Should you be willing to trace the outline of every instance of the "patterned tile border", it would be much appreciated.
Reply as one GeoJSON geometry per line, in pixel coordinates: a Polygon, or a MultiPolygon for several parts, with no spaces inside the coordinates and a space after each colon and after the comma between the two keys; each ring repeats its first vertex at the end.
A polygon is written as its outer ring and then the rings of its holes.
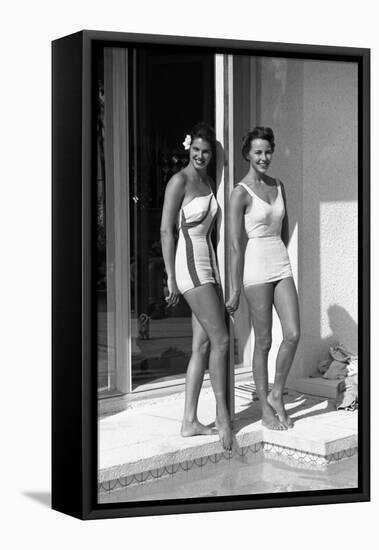
{"type": "Polygon", "coordinates": [[[230,460],[236,456],[243,457],[250,453],[255,454],[261,451],[281,459],[293,466],[302,467],[305,469],[313,468],[318,469],[323,466],[354,456],[359,451],[357,447],[347,449],[325,456],[309,453],[278,445],[262,442],[256,444],[235,448],[230,452],[222,452],[199,458],[184,461],[180,463],[162,467],[100,483],[98,485],[98,490],[99,494],[112,492],[114,490],[120,488],[124,488],[141,483],[151,482],[162,478],[174,475],[179,471],[188,471],[195,467],[202,467],[209,463],[215,464],[223,460],[230,460]]]}
{"type": "Polygon", "coordinates": [[[138,474],[134,474],[109,481],[100,483],[98,486],[99,493],[110,492],[120,487],[125,488],[137,484],[155,480],[174,475],[179,471],[188,471],[195,467],[202,467],[209,463],[216,464],[222,460],[230,460],[236,456],[246,456],[249,452],[255,454],[263,449],[263,445],[261,441],[260,443],[240,448],[236,448],[229,452],[226,451],[203,457],[184,461],[180,463],[151,470],[138,474]]]}
{"type": "Polygon", "coordinates": [[[350,458],[358,453],[358,447],[354,447],[324,456],[306,452],[291,448],[265,442],[263,445],[264,452],[271,455],[285,459],[290,459],[291,464],[297,463],[308,467],[312,465],[317,467],[322,466],[326,466],[332,463],[337,462],[345,458],[350,458]]]}

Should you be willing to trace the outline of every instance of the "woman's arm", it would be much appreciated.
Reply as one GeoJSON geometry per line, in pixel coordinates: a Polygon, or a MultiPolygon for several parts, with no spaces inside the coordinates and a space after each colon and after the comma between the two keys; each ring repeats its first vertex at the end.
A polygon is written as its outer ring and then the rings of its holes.
{"type": "Polygon", "coordinates": [[[288,246],[289,242],[289,225],[288,214],[286,196],[284,186],[282,182],[280,182],[283,199],[285,208],[285,215],[282,222],[282,227],[281,236],[282,240],[286,247],[288,246]]]}
{"type": "Polygon", "coordinates": [[[244,216],[246,205],[246,192],[242,187],[238,186],[232,192],[230,202],[230,243],[231,247],[230,254],[231,276],[231,280],[230,297],[226,304],[227,311],[231,314],[235,312],[238,308],[241,289],[244,254],[246,243],[244,224],[244,216]]]}
{"type": "Polygon", "coordinates": [[[167,282],[169,294],[166,300],[168,306],[175,306],[178,302],[180,293],[177,287],[175,275],[175,228],[179,210],[183,200],[185,192],[185,181],[183,175],[179,173],[173,176],[169,181],[166,187],[160,229],[162,250],[165,267],[167,275],[167,282]]]}

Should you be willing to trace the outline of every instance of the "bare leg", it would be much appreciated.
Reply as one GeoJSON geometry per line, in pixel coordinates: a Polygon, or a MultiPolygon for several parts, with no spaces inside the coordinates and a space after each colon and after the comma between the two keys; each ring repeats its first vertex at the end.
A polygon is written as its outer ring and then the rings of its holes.
{"type": "Polygon", "coordinates": [[[192,329],[193,333],[192,342],[192,353],[190,361],[188,365],[186,376],[185,401],[184,414],[181,430],[181,436],[186,437],[197,435],[208,435],[213,433],[212,429],[200,423],[197,417],[198,400],[209,355],[209,339],[205,331],[193,313],[192,315],[192,329]]]}
{"type": "Polygon", "coordinates": [[[248,303],[254,329],[255,339],[253,358],[253,370],[254,380],[262,411],[262,424],[269,429],[278,430],[282,430],[287,428],[277,418],[274,410],[268,400],[268,354],[271,347],[272,335],[272,311],[274,295],[274,288],[272,283],[252,285],[245,288],[245,293],[248,303]]]}
{"type": "Polygon", "coordinates": [[[225,323],[222,303],[215,288],[210,284],[206,284],[186,292],[184,296],[200,324],[203,328],[210,342],[209,365],[210,378],[216,401],[216,408],[217,412],[216,421],[216,426],[219,432],[220,441],[225,449],[230,450],[232,446],[232,435],[230,417],[226,401],[226,380],[227,356],[229,345],[229,339],[225,323]]]}
{"type": "Polygon", "coordinates": [[[274,291],[274,305],[278,314],[282,327],[283,335],[283,339],[278,352],[276,363],[276,370],[274,383],[271,391],[268,397],[268,401],[277,413],[280,420],[285,426],[289,428],[293,427],[293,421],[286,413],[283,401],[283,392],[286,380],[294,358],[300,335],[299,309],[298,304],[297,292],[292,278],[285,278],[278,282],[274,291]]]}

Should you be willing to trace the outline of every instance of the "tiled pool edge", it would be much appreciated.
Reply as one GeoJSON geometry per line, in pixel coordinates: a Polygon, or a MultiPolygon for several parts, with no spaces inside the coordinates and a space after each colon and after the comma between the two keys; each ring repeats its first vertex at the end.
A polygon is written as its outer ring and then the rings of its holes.
{"type": "MultiPolygon", "coordinates": [[[[230,460],[237,455],[241,457],[245,456],[250,452],[254,454],[262,451],[281,460],[291,461],[293,466],[296,461],[296,466],[311,467],[321,467],[354,456],[358,452],[357,437],[343,438],[347,446],[339,450],[335,450],[327,454],[314,453],[266,441],[262,437],[261,441],[243,445],[236,445],[231,452],[217,452],[172,463],[172,456],[171,462],[154,468],[123,475],[119,473],[125,468],[119,467],[100,471],[98,487],[99,493],[112,491],[118,488],[122,488],[159,479],[163,477],[175,475],[179,471],[188,471],[195,467],[201,467],[210,462],[214,464],[222,460],[230,460]]],[[[241,434],[242,443],[245,438],[249,434],[241,434]]]]}
{"type": "Polygon", "coordinates": [[[124,488],[133,485],[162,478],[163,477],[174,475],[179,471],[188,471],[195,467],[202,467],[209,463],[215,464],[223,460],[230,460],[238,454],[238,456],[246,456],[247,452],[257,453],[263,450],[262,442],[240,448],[230,452],[220,452],[198,458],[186,460],[180,463],[170,465],[137,474],[126,476],[105,482],[100,482],[98,486],[100,492],[108,492],[113,490],[118,487],[124,488]]]}

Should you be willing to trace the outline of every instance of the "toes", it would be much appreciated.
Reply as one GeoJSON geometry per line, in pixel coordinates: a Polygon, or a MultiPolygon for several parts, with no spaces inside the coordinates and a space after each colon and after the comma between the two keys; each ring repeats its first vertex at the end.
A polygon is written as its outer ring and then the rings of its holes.
{"type": "Polygon", "coordinates": [[[223,434],[220,430],[219,435],[220,441],[222,446],[224,450],[229,451],[233,450],[232,449],[233,442],[232,437],[228,432],[224,433],[223,434]]]}
{"type": "Polygon", "coordinates": [[[292,428],[293,428],[294,424],[292,420],[289,416],[285,415],[283,415],[283,418],[279,418],[280,422],[285,426],[285,429],[292,428]]]}

